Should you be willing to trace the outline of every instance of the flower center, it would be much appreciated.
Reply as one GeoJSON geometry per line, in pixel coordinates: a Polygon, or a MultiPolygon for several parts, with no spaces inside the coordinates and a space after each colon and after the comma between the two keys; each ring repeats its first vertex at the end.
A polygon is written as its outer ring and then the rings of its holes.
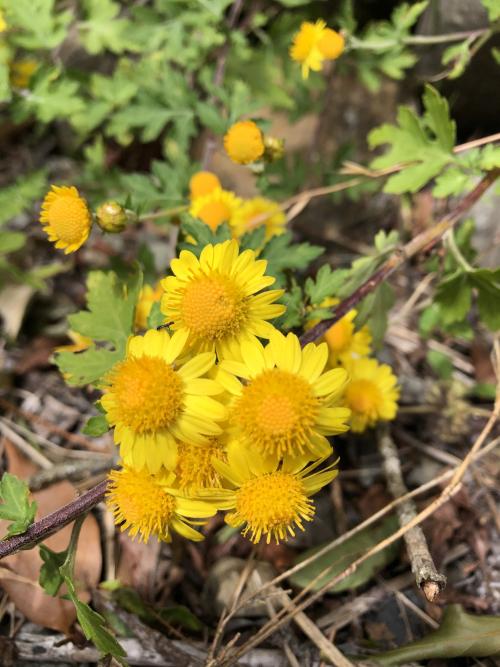
{"type": "Polygon", "coordinates": [[[107,501],[112,506],[116,524],[122,524],[122,530],[128,530],[133,538],[139,533],[139,540],[146,542],[151,534],[161,537],[165,537],[168,531],[168,526],[176,511],[176,501],[175,497],[165,492],[154,477],[146,472],[125,468],[119,471],[112,471],[109,476],[110,480],[107,501]]]}
{"type": "Polygon", "coordinates": [[[317,415],[318,401],[312,391],[310,384],[304,379],[291,373],[277,369],[272,369],[263,372],[244,387],[241,398],[236,403],[233,415],[247,442],[255,446],[263,453],[281,456],[285,454],[296,455],[302,453],[307,446],[310,434],[317,415]]]}
{"type": "Polygon", "coordinates": [[[330,349],[336,353],[340,353],[346,350],[351,343],[354,329],[353,323],[346,318],[343,318],[336,323],[329,329],[325,335],[325,339],[330,349]]]}
{"type": "Polygon", "coordinates": [[[199,212],[197,217],[198,217],[214,231],[221,224],[229,220],[231,216],[231,210],[224,202],[218,201],[213,201],[204,205],[199,212]]]}
{"type": "Polygon", "coordinates": [[[219,475],[212,465],[212,459],[215,457],[222,460],[226,459],[223,447],[214,438],[208,446],[200,446],[184,444],[180,444],[178,448],[178,459],[175,473],[179,488],[188,490],[211,487],[221,487],[219,475]]]}
{"type": "Polygon", "coordinates": [[[277,543],[280,539],[286,540],[289,534],[294,535],[294,524],[304,531],[302,520],[310,521],[314,513],[314,504],[305,494],[303,484],[301,480],[288,473],[277,471],[250,480],[244,483],[236,493],[236,512],[240,521],[246,523],[243,534],[249,533],[253,542],[257,543],[263,535],[267,535],[267,544],[273,536],[277,543]]]}
{"type": "Polygon", "coordinates": [[[350,382],[345,394],[345,399],[348,406],[356,413],[362,413],[376,418],[377,412],[377,408],[381,400],[380,392],[375,383],[364,379],[358,379],[350,382]]]}
{"type": "Polygon", "coordinates": [[[48,212],[48,220],[55,233],[59,239],[69,245],[80,241],[83,233],[88,227],[90,223],[89,214],[84,201],[79,198],[69,196],[67,197],[63,196],[55,199],[48,212]]]}
{"type": "Polygon", "coordinates": [[[141,357],[131,357],[120,363],[112,373],[112,390],[116,396],[116,403],[120,421],[137,433],[144,433],[150,431],[157,431],[166,427],[176,420],[182,408],[183,402],[183,384],[181,379],[171,366],[160,358],[145,356],[141,357]]]}
{"type": "Polygon", "coordinates": [[[237,334],[247,317],[247,304],[235,284],[228,278],[216,274],[211,276],[202,276],[192,281],[186,288],[181,305],[181,314],[186,325],[194,335],[214,342],[227,336],[237,334]]]}

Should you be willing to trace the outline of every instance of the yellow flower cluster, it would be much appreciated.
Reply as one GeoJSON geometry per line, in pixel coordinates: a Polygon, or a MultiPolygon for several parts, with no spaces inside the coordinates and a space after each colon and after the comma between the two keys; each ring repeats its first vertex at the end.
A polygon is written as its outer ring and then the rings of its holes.
{"type": "Polygon", "coordinates": [[[215,231],[220,224],[224,223],[228,224],[234,238],[239,239],[245,234],[261,226],[265,226],[265,240],[285,232],[286,217],[279,204],[267,198],[259,197],[243,200],[230,191],[224,190],[217,176],[209,172],[203,171],[194,174],[190,182],[190,195],[191,203],[189,211],[192,216],[199,219],[215,231]]]}
{"type": "Polygon", "coordinates": [[[302,349],[295,334],[282,335],[270,322],[284,312],[284,307],[276,302],[283,290],[270,289],[276,279],[266,274],[267,263],[250,250],[240,251],[236,240],[206,246],[198,257],[186,250],[170,263],[171,274],[160,282],[164,292],[160,306],[170,329],[150,330],[129,340],[126,357],[112,368],[104,380],[101,404],[114,431],[114,440],[119,447],[123,467],[110,475],[108,501],[121,527],[146,540],[152,535],[168,541],[173,530],[191,539],[203,538],[197,529],[219,510],[226,510],[226,522],[239,528],[254,541],[284,540],[313,518],[315,509],[311,496],[338,474],[333,464],[323,465],[333,451],[327,437],[347,431],[350,410],[342,404],[348,373],[342,368],[326,370],[328,351],[327,343],[311,344],[302,349]]]}
{"type": "MultiPolygon", "coordinates": [[[[345,368],[349,375],[349,381],[344,393],[343,404],[351,410],[350,427],[353,432],[362,432],[379,422],[395,419],[399,395],[397,380],[388,364],[379,364],[375,358],[368,358],[372,350],[372,337],[367,324],[356,331],[354,321],[358,312],[353,309],[331,327],[323,337],[329,348],[329,367],[334,368],[345,368]]],[[[323,308],[331,308],[339,303],[339,299],[327,298],[319,305],[323,308]]],[[[310,320],[305,328],[312,328],[319,320],[310,320]]]]}

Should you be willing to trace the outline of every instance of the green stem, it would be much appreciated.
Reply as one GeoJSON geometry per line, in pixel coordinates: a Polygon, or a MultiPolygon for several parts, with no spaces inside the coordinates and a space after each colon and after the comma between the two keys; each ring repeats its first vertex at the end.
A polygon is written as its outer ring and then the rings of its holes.
{"type": "Polygon", "coordinates": [[[141,215],[137,218],[139,222],[147,220],[151,220],[158,219],[164,217],[171,217],[180,213],[187,211],[189,207],[188,205],[183,205],[172,208],[161,210],[156,212],[146,213],[141,215]]]}
{"type": "Polygon", "coordinates": [[[458,264],[463,268],[465,272],[470,272],[474,271],[474,269],[465,258],[461,252],[456,242],[454,234],[453,228],[450,228],[446,234],[444,238],[446,246],[451,253],[458,264]]]}
{"type": "Polygon", "coordinates": [[[68,546],[66,559],[60,568],[61,575],[70,579],[74,578],[73,577],[77,546],[79,537],[84,520],[86,519],[87,513],[86,513],[79,516],[75,521],[72,531],[70,541],[68,546]]]}
{"type": "Polygon", "coordinates": [[[354,36],[349,36],[349,45],[352,50],[385,50],[401,44],[410,45],[425,45],[442,44],[470,39],[482,38],[485,42],[490,37],[492,32],[491,28],[486,28],[480,30],[459,32],[436,35],[411,35],[397,39],[393,39],[377,41],[364,41],[354,36]]]}

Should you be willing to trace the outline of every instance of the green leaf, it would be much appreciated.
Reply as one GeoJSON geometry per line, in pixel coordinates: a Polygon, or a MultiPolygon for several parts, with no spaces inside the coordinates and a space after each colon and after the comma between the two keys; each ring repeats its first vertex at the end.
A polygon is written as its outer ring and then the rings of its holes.
{"type": "Polygon", "coordinates": [[[227,223],[224,223],[218,226],[215,232],[206,224],[200,220],[186,214],[182,215],[181,230],[183,237],[192,236],[196,243],[193,243],[185,241],[179,244],[179,249],[184,249],[191,250],[198,258],[204,247],[209,244],[214,244],[222,242],[231,238],[231,232],[227,223]]]}
{"type": "Polygon", "coordinates": [[[84,0],[84,6],[86,14],[85,20],[79,23],[80,38],[86,50],[93,55],[107,49],[115,53],[120,53],[126,49],[129,44],[127,33],[130,23],[127,19],[119,18],[120,4],[111,0],[84,0]]]}
{"type": "Polygon", "coordinates": [[[452,166],[436,177],[436,184],[432,191],[433,195],[438,198],[458,195],[468,189],[471,181],[471,176],[463,171],[457,166],[452,166]]]}
{"type": "Polygon", "coordinates": [[[94,345],[81,353],[62,352],[56,355],[56,363],[62,372],[68,374],[68,384],[79,386],[96,382],[117,362],[124,357],[128,337],[132,334],[136,303],[142,284],[142,274],[137,268],[135,273],[127,283],[121,282],[114,272],[91,271],[87,280],[87,305],[88,309],[69,316],[68,320],[71,329],[105,345],[97,349],[94,345]]]}
{"type": "Polygon", "coordinates": [[[18,178],[14,184],[4,188],[0,189],[0,225],[10,220],[21,213],[31,205],[33,201],[40,198],[47,186],[46,174],[45,170],[40,170],[29,174],[25,174],[18,178]]]}
{"type": "Polygon", "coordinates": [[[312,305],[320,305],[326,298],[336,296],[337,292],[345,279],[349,271],[344,269],[338,269],[333,271],[329,265],[325,263],[318,271],[315,279],[307,278],[305,285],[305,292],[312,305]]]}
{"type": "Polygon", "coordinates": [[[15,251],[21,248],[25,245],[26,238],[24,234],[20,232],[0,231],[0,254],[7,254],[15,251]]]}
{"type": "MultiPolygon", "coordinates": [[[[312,586],[312,590],[317,590],[344,570],[373,546],[394,532],[398,526],[397,517],[390,517],[375,527],[370,526],[349,538],[344,542],[331,550],[291,576],[290,580],[293,585],[302,588],[309,585],[312,580],[328,567],[331,566],[329,573],[318,579],[312,586]]],[[[394,543],[382,551],[376,554],[360,565],[354,573],[330,588],[329,591],[337,593],[347,590],[358,588],[366,583],[396,557],[399,551],[399,543],[394,543]]],[[[321,545],[305,552],[296,560],[296,564],[309,558],[326,545],[321,545]]]]}
{"type": "Polygon", "coordinates": [[[189,631],[196,632],[200,632],[204,627],[203,623],[184,605],[176,605],[178,606],[167,607],[159,610],[158,615],[159,617],[170,624],[177,625],[189,631]]]}
{"type": "Polygon", "coordinates": [[[103,435],[109,431],[110,427],[105,416],[103,415],[100,415],[89,418],[82,431],[83,434],[93,437],[98,437],[103,435]]]}
{"type": "Polygon", "coordinates": [[[471,286],[467,276],[460,268],[457,271],[442,281],[437,288],[435,296],[435,300],[440,306],[441,317],[443,324],[447,325],[464,319],[470,310],[471,304],[471,286]]]}
{"type": "Polygon", "coordinates": [[[293,244],[291,231],[286,233],[272,237],[264,247],[260,255],[260,259],[266,259],[268,263],[266,273],[278,277],[283,271],[291,269],[299,271],[304,270],[320,255],[324,252],[324,248],[307,243],[293,244]]]}
{"type": "Polygon", "coordinates": [[[161,306],[160,302],[154,302],[151,307],[147,320],[147,327],[151,329],[153,328],[156,329],[161,325],[165,324],[165,315],[161,311],[161,306]]]}
{"type": "Polygon", "coordinates": [[[216,135],[220,135],[224,133],[226,129],[226,121],[219,110],[212,105],[202,101],[199,101],[196,105],[196,111],[202,125],[210,130],[216,135]]]}
{"type": "Polygon", "coordinates": [[[405,31],[412,27],[417,21],[420,16],[425,10],[429,3],[428,0],[422,0],[424,1],[417,2],[413,4],[403,3],[394,9],[391,18],[392,23],[400,29],[405,31]]]}
{"type": "Polygon", "coordinates": [[[449,356],[441,352],[434,350],[429,350],[426,355],[427,361],[436,374],[442,379],[446,380],[451,378],[454,369],[452,360],[449,356]]]}
{"type": "Polygon", "coordinates": [[[37,77],[32,92],[23,102],[23,107],[26,112],[25,117],[32,113],[36,115],[38,119],[44,123],[49,123],[57,119],[66,118],[85,110],[85,103],[78,95],[80,87],[78,83],[62,76],[62,72],[55,70],[50,70],[43,76],[37,77]]]}
{"type": "Polygon", "coordinates": [[[500,3],[496,0],[481,0],[482,4],[486,8],[490,22],[493,22],[500,19],[500,3]]]}
{"type": "Polygon", "coordinates": [[[300,327],[303,323],[304,314],[303,301],[303,295],[301,287],[294,282],[291,288],[283,294],[278,303],[282,303],[286,305],[286,309],[285,313],[275,320],[273,324],[277,329],[289,330],[296,327],[300,327]]]}
{"type": "Polygon", "coordinates": [[[68,555],[68,549],[61,552],[55,552],[43,544],[39,545],[41,558],[44,562],[40,570],[39,583],[48,595],[55,596],[59,590],[64,581],[59,569],[65,561],[68,555]]]}
{"type": "Polygon", "coordinates": [[[8,21],[11,26],[17,29],[13,35],[13,41],[19,46],[28,50],[43,49],[53,49],[65,39],[72,16],[72,11],[64,11],[60,8],[55,8],[55,0],[17,0],[8,4],[8,21]]]}
{"type": "Polygon", "coordinates": [[[404,168],[397,174],[389,177],[384,188],[387,193],[400,194],[407,192],[417,192],[430,180],[441,172],[445,165],[455,160],[452,151],[456,134],[455,123],[450,119],[447,101],[431,86],[427,85],[423,97],[425,112],[423,117],[418,117],[410,107],[399,106],[397,119],[398,125],[385,124],[371,131],[368,137],[369,146],[373,148],[387,143],[391,146],[385,154],[374,159],[370,165],[375,169],[382,169],[402,163],[414,163],[404,168]]]}
{"type": "Polygon", "coordinates": [[[260,225],[260,226],[246,233],[240,238],[239,242],[241,250],[251,249],[256,250],[262,246],[264,242],[266,230],[265,225],[260,225]]]}
{"type": "Polygon", "coordinates": [[[489,144],[482,149],[480,161],[480,167],[488,171],[500,167],[500,146],[491,144],[489,144]]]}
{"type": "Polygon", "coordinates": [[[388,314],[395,301],[395,296],[394,289],[387,283],[382,283],[375,291],[370,294],[361,302],[356,319],[356,325],[359,329],[363,324],[367,323],[371,332],[375,349],[380,347],[384,338],[388,323],[388,314]]]}
{"type": "Polygon", "coordinates": [[[466,657],[491,657],[500,655],[500,616],[478,616],[466,613],[459,605],[450,605],[445,610],[439,629],[429,633],[426,637],[399,648],[375,655],[370,655],[369,659],[385,667],[442,658],[447,659],[466,657]]]}
{"type": "Polygon", "coordinates": [[[500,329],[500,269],[495,270],[485,269],[478,269],[468,274],[471,283],[477,289],[478,293],[477,303],[481,319],[492,331],[496,331],[500,329]]]}
{"type": "Polygon", "coordinates": [[[12,522],[8,527],[7,537],[25,532],[28,527],[34,522],[37,506],[36,502],[29,500],[30,491],[27,484],[14,475],[5,472],[0,481],[0,519],[4,519],[12,522]]]}

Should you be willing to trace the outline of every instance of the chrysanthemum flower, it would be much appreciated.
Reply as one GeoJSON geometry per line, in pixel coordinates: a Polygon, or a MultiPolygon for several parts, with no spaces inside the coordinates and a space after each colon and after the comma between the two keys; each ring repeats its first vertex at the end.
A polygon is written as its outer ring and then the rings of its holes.
{"type": "Polygon", "coordinates": [[[77,189],[73,186],[58,186],[52,185],[52,189],[46,196],[43,202],[40,217],[40,221],[44,227],[44,231],[48,234],[49,240],[55,242],[55,247],[63,249],[66,254],[76,251],[88,238],[92,224],[92,218],[86,202],[79,194],[77,189]]]}
{"type": "Polygon", "coordinates": [[[302,76],[304,79],[308,78],[309,70],[320,71],[324,60],[332,60],[338,58],[343,52],[345,43],[342,35],[331,29],[326,27],[326,23],[320,19],[316,23],[308,22],[303,22],[298,33],[294,36],[293,43],[290,49],[290,55],[292,59],[302,64],[302,76]]]}
{"type": "Polygon", "coordinates": [[[263,135],[260,129],[253,121],[248,120],[246,121],[240,121],[232,125],[224,137],[224,147],[226,152],[233,162],[240,164],[249,164],[261,158],[265,150],[264,139],[263,135]]]}
{"type": "Polygon", "coordinates": [[[160,301],[163,294],[163,290],[159,281],[155,287],[148,284],[145,284],[141,289],[135,310],[135,315],[134,326],[135,330],[142,330],[147,328],[147,321],[153,304],[160,301]]]}
{"type": "Polygon", "coordinates": [[[304,530],[303,521],[312,521],[316,508],[310,497],[334,479],[339,474],[333,463],[319,471],[313,472],[326,460],[322,458],[310,464],[306,464],[303,459],[287,460],[281,462],[247,452],[235,443],[229,449],[227,463],[214,459],[214,467],[233,489],[211,489],[201,490],[196,494],[201,498],[212,501],[218,509],[230,510],[225,519],[228,524],[234,527],[243,527],[242,534],[249,536],[253,543],[258,543],[263,536],[269,544],[272,538],[277,542],[287,540],[289,535],[294,536],[296,528],[304,530]]]}
{"type": "Polygon", "coordinates": [[[166,293],[162,299],[161,308],[168,322],[173,321],[172,329],[180,332],[188,338],[191,347],[203,351],[216,349],[219,359],[229,355],[230,348],[242,341],[257,337],[268,338],[274,327],[267,321],[281,315],[286,308],[282,305],[274,303],[282,294],[282,290],[264,290],[275,282],[275,277],[264,275],[267,265],[266,260],[256,260],[254,251],[246,250],[240,254],[237,242],[233,240],[214,245],[209,244],[202,250],[199,259],[190,251],[182,251],[177,259],[172,260],[171,267],[173,274],[162,281],[162,286],[166,293]]]}
{"type": "Polygon", "coordinates": [[[189,182],[190,196],[191,200],[210,194],[214,189],[222,187],[220,182],[217,176],[211,172],[207,171],[199,171],[192,176],[189,182]]]}
{"type": "Polygon", "coordinates": [[[236,210],[232,219],[232,227],[236,236],[239,237],[261,226],[265,226],[266,231],[265,236],[266,240],[275,235],[281,234],[285,231],[286,221],[286,216],[277,203],[263,197],[257,197],[246,201],[236,210]]]}
{"type": "Polygon", "coordinates": [[[225,222],[230,223],[233,216],[237,210],[241,205],[242,201],[231,192],[217,187],[206,195],[195,198],[192,202],[189,212],[192,216],[200,219],[214,231],[216,230],[219,225],[225,222]]]}
{"type": "Polygon", "coordinates": [[[379,420],[387,421],[395,418],[397,410],[397,402],[400,393],[397,383],[397,379],[388,365],[378,363],[376,359],[364,358],[352,359],[344,365],[350,376],[350,380],[345,392],[344,404],[352,410],[351,421],[351,427],[354,432],[363,432],[368,427],[374,426],[379,420]]]}
{"type": "MultiPolygon", "coordinates": [[[[352,358],[357,358],[369,355],[371,351],[371,347],[372,337],[368,326],[365,325],[357,331],[355,329],[354,320],[357,315],[357,311],[353,309],[331,327],[326,333],[324,337],[329,349],[329,363],[333,366],[349,361],[352,358]]],[[[331,308],[339,303],[340,300],[336,298],[327,298],[319,306],[323,308],[331,308]]],[[[306,329],[312,328],[320,320],[311,320],[306,324],[306,329]]]]}
{"type": "Polygon", "coordinates": [[[165,486],[172,480],[172,476],[163,478],[150,474],[145,469],[141,471],[128,467],[119,470],[115,470],[110,473],[107,494],[107,503],[113,512],[116,524],[120,526],[122,531],[128,530],[131,537],[139,536],[139,541],[147,542],[151,534],[164,541],[171,541],[171,532],[174,531],[191,540],[200,541],[205,537],[191,526],[196,525],[203,525],[205,519],[214,515],[216,510],[209,503],[171,494],[165,486]]]}
{"type": "Polygon", "coordinates": [[[135,336],[129,340],[126,358],[114,366],[105,379],[106,384],[101,402],[110,424],[114,427],[114,441],[120,445],[120,453],[124,463],[138,469],[146,468],[154,474],[164,468],[171,469],[175,466],[177,454],[177,440],[205,445],[209,438],[220,434],[221,429],[218,423],[227,417],[227,410],[222,404],[210,397],[221,393],[222,387],[214,380],[202,377],[215,365],[215,355],[210,352],[199,354],[187,360],[186,355],[180,362],[179,357],[183,353],[188,334],[187,330],[176,332],[171,338],[165,330],[150,330],[143,336],[135,336]]]}
{"type": "MultiPolygon", "coordinates": [[[[277,459],[284,456],[305,457],[310,460],[330,455],[332,449],[326,437],[347,431],[350,411],[339,405],[347,379],[347,372],[341,368],[333,369],[323,373],[329,352],[325,343],[318,345],[311,343],[301,349],[298,337],[291,333],[286,336],[275,330],[271,335],[269,344],[265,348],[258,341],[241,344],[240,361],[224,360],[220,368],[246,380],[246,384],[238,384],[238,392],[230,410],[230,423],[234,431],[233,436],[249,449],[255,449],[264,455],[277,459]]],[[[227,385],[228,391],[235,391],[232,385],[227,385]]]]}
{"type": "Polygon", "coordinates": [[[175,486],[184,491],[189,492],[194,492],[198,489],[210,487],[217,487],[221,486],[219,474],[213,465],[212,461],[214,458],[226,460],[225,448],[219,440],[213,438],[208,445],[203,446],[181,443],[178,446],[178,454],[177,463],[175,469],[175,486]]]}

